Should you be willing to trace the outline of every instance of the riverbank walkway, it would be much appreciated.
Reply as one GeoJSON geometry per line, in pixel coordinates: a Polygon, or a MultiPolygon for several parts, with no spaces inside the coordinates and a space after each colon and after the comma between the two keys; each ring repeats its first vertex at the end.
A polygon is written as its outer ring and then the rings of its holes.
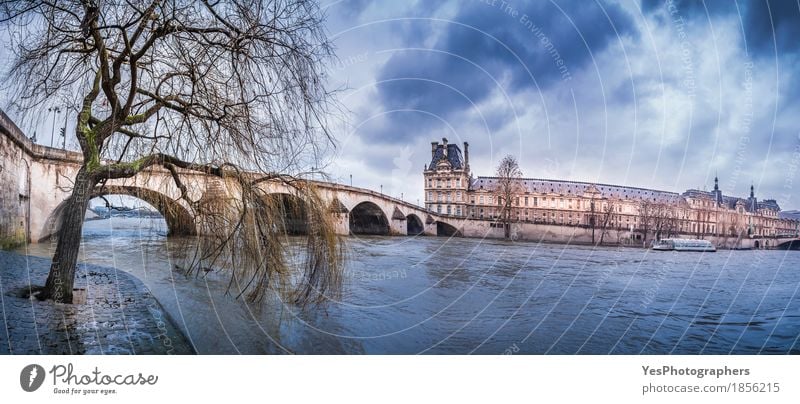
{"type": "Polygon", "coordinates": [[[86,264],[78,264],[75,289],[84,289],[82,302],[74,304],[63,304],[21,297],[31,285],[43,285],[50,266],[50,259],[23,255],[7,251],[0,251],[0,346],[0,354],[194,354],[194,348],[173,324],[161,306],[140,280],[125,272],[110,268],[86,264]]]}

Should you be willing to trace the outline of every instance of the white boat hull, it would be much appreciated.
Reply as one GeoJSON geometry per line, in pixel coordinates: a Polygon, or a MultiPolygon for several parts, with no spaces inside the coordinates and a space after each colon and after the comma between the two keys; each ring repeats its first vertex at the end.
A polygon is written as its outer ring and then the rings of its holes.
{"type": "Polygon", "coordinates": [[[663,239],[653,244],[651,248],[655,251],[679,251],[702,252],[715,252],[716,248],[713,244],[706,240],[688,239],[663,239]]]}

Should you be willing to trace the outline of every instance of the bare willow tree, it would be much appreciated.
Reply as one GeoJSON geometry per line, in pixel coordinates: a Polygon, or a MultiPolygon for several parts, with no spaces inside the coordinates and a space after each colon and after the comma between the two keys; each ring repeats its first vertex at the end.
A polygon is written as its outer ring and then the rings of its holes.
{"type": "Polygon", "coordinates": [[[301,304],[324,298],[326,291],[336,292],[341,280],[341,252],[325,204],[311,184],[295,177],[309,167],[315,167],[321,148],[334,145],[326,129],[326,118],[336,104],[324,85],[324,66],[333,56],[317,4],[304,0],[105,0],[1,1],[0,23],[8,29],[15,57],[7,78],[17,109],[30,112],[54,103],[67,103],[77,114],[75,134],[84,157],[64,209],[51,270],[39,297],[71,303],[83,218],[91,196],[104,194],[107,181],[159,173],[169,176],[181,193],[177,201],[191,208],[200,234],[199,250],[202,261],[225,262],[233,268],[232,278],[251,299],[259,299],[267,289],[279,287],[301,304]],[[303,267],[291,272],[281,220],[282,204],[266,196],[265,183],[279,181],[304,204],[309,226],[303,267]],[[219,190],[194,198],[186,178],[195,173],[217,178],[219,190]]]}
{"type": "Polygon", "coordinates": [[[520,179],[523,174],[515,157],[509,154],[501,160],[496,171],[497,183],[496,187],[494,191],[501,209],[500,216],[501,221],[504,227],[504,236],[507,240],[511,236],[510,225],[512,221],[512,203],[520,189],[520,179]]]}

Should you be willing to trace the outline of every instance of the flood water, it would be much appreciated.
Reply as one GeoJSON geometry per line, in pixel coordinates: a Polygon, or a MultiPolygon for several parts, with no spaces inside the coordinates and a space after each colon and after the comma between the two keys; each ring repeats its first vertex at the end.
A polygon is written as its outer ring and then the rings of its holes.
{"type": "MultiPolygon", "coordinates": [[[[205,277],[186,277],[174,269],[177,245],[165,237],[166,228],[162,219],[115,218],[86,222],[80,260],[126,271],[143,280],[200,353],[401,354],[527,354],[689,354],[800,353],[800,251],[722,251],[715,253],[684,253],[511,242],[473,239],[428,237],[347,237],[348,252],[345,287],[342,300],[321,308],[301,310],[273,299],[255,306],[226,294],[227,273],[211,272],[205,277]]],[[[54,247],[48,243],[24,247],[20,252],[48,257],[54,247]]]]}

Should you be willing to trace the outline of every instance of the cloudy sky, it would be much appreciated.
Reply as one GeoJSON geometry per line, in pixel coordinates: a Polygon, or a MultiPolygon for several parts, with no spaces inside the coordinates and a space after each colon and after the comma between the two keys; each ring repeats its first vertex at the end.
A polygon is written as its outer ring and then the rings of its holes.
{"type": "MultiPolygon", "coordinates": [[[[716,172],[724,193],[745,196],[753,183],[760,198],[776,198],[784,209],[800,209],[800,120],[800,59],[800,0],[731,2],[721,1],[519,1],[515,0],[407,1],[321,0],[339,60],[331,68],[329,80],[347,111],[344,125],[337,125],[338,148],[325,167],[335,181],[371,188],[415,202],[422,197],[422,169],[430,160],[430,142],[446,137],[452,142],[470,142],[470,161],[474,175],[492,175],[497,162],[508,153],[518,156],[525,176],[630,185],[681,192],[689,188],[710,189],[716,172]]],[[[42,118],[20,124],[27,131],[38,131],[40,143],[49,143],[52,116],[44,114],[42,118]]]]}
{"type": "Polygon", "coordinates": [[[378,189],[414,201],[422,197],[422,168],[430,159],[430,142],[446,137],[451,142],[469,142],[473,175],[492,175],[497,162],[506,154],[518,156],[525,176],[631,185],[681,192],[689,188],[710,189],[716,172],[725,194],[746,195],[752,182],[760,198],[776,198],[784,209],[800,208],[798,168],[800,164],[800,105],[797,95],[800,90],[800,2],[794,0],[765,2],[639,1],[380,1],[344,1],[323,2],[339,59],[330,77],[349,113],[347,127],[339,131],[339,150],[328,169],[336,179],[347,183],[352,173],[354,185],[378,189]]]}

